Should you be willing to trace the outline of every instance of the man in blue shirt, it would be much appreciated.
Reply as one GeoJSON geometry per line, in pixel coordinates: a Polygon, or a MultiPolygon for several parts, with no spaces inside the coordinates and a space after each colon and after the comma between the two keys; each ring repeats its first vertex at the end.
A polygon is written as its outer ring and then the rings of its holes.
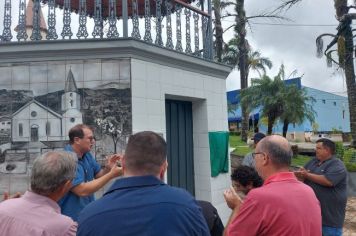
{"type": "Polygon", "coordinates": [[[62,214],[69,216],[76,222],[80,212],[86,205],[95,200],[94,193],[101,188],[112,179],[122,174],[122,168],[117,166],[117,162],[121,157],[118,155],[114,155],[108,158],[105,168],[101,169],[100,165],[95,160],[90,151],[95,142],[91,128],[83,124],[79,124],[70,129],[69,134],[69,144],[64,149],[69,152],[75,152],[78,158],[78,162],[76,171],[76,175],[72,182],[72,187],[69,193],[64,196],[59,202],[62,214]]]}
{"type": "Polygon", "coordinates": [[[200,208],[194,199],[189,193],[182,189],[169,186],[163,182],[164,176],[168,165],[166,157],[166,144],[163,138],[153,132],[145,131],[131,136],[128,142],[124,157],[122,159],[124,178],[118,179],[111,187],[107,193],[100,199],[88,205],[80,214],[78,236],[89,236],[144,235],[148,236],[153,235],[210,235],[207,225],[200,208]]]}

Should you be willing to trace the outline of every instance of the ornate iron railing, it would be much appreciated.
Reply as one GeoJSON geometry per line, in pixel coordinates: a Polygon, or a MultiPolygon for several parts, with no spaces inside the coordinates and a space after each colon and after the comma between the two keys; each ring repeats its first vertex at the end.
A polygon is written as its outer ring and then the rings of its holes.
{"type": "Polygon", "coordinates": [[[106,39],[132,38],[165,48],[207,59],[213,59],[211,4],[211,0],[205,2],[201,0],[197,6],[192,6],[181,0],[108,0],[104,8],[102,0],[62,0],[63,4],[58,9],[58,0],[33,0],[31,23],[25,21],[29,21],[27,6],[28,0],[5,0],[0,2],[0,9],[4,9],[2,19],[0,17],[0,44],[32,41],[51,40],[67,40],[106,39]],[[88,1],[93,8],[90,14],[87,10],[88,1]],[[78,3],[77,9],[72,9],[73,2],[78,3]],[[119,3],[123,12],[117,12],[119,3]]]}

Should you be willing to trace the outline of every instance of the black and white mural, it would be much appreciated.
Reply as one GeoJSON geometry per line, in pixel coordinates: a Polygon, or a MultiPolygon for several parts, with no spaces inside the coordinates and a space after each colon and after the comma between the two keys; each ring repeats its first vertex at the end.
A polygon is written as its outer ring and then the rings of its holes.
{"type": "Polygon", "coordinates": [[[62,149],[68,141],[68,132],[74,125],[82,123],[89,125],[94,129],[96,144],[92,151],[98,162],[102,163],[107,154],[122,153],[125,148],[128,137],[132,133],[130,60],[116,59],[118,60],[87,60],[46,62],[0,65],[0,196],[5,190],[13,193],[17,191],[24,192],[28,187],[30,173],[32,164],[36,157],[45,152],[51,150],[62,149]]]}

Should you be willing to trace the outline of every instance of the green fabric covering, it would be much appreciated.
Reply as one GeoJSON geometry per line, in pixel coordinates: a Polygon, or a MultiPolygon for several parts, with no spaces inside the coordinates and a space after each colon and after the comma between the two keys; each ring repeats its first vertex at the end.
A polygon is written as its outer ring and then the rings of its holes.
{"type": "Polygon", "coordinates": [[[228,157],[229,137],[229,133],[226,131],[219,131],[217,132],[209,132],[209,137],[210,155],[211,171],[211,175],[212,177],[216,177],[219,173],[227,173],[228,171],[228,157]]]}

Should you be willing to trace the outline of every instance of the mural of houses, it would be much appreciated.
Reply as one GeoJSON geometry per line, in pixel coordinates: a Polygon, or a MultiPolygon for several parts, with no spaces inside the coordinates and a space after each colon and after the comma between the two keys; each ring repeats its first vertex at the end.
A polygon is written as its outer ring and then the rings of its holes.
{"type": "Polygon", "coordinates": [[[1,117],[0,118],[0,132],[2,133],[6,132],[10,133],[11,127],[11,117],[7,116],[3,116],[1,117]]]}

